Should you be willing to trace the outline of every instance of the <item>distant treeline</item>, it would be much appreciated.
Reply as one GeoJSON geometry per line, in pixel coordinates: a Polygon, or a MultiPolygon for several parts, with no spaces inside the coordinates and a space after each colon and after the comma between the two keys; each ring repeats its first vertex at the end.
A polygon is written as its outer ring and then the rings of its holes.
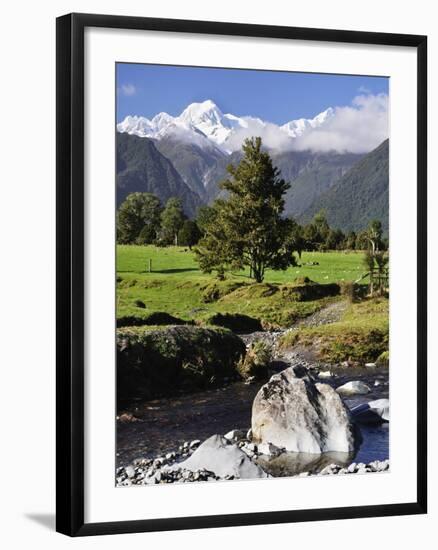
{"type": "MultiPolygon", "coordinates": [[[[117,211],[117,243],[122,244],[135,244],[142,245],[153,244],[159,246],[177,245],[191,247],[196,245],[205,234],[208,223],[214,215],[214,209],[210,206],[199,207],[196,220],[189,219],[184,212],[181,199],[172,196],[163,207],[157,196],[151,193],[143,193],[138,192],[128,195],[117,211]]],[[[347,233],[329,226],[324,210],[315,215],[310,223],[303,225],[298,224],[295,220],[290,219],[290,237],[294,244],[294,249],[300,257],[302,251],[355,250],[367,250],[369,246],[369,231],[372,227],[378,236],[378,249],[383,250],[388,250],[388,240],[382,237],[382,226],[379,220],[371,221],[369,227],[358,233],[352,231],[347,233]]]]}

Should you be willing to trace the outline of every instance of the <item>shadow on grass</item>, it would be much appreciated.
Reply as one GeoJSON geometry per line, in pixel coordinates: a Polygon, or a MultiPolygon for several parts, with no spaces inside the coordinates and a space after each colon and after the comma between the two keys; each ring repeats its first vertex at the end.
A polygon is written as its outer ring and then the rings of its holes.
{"type": "MultiPolygon", "coordinates": [[[[199,268],[172,268],[170,269],[166,269],[158,270],[154,269],[153,268],[152,273],[177,273],[188,272],[199,271],[199,268]]],[[[147,272],[149,271],[144,271],[147,272]]]]}
{"type": "Polygon", "coordinates": [[[117,270],[117,273],[122,274],[120,273],[143,274],[163,274],[167,273],[170,274],[186,272],[201,271],[197,268],[173,268],[171,269],[154,269],[151,271],[145,269],[141,271],[137,270],[134,271],[130,270],[117,270]]]}

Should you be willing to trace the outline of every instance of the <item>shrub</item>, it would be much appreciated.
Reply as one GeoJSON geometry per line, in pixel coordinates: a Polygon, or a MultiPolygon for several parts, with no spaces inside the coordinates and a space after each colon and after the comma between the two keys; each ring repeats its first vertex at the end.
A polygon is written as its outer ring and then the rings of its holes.
{"type": "Polygon", "coordinates": [[[245,379],[253,377],[259,380],[262,380],[267,378],[269,370],[269,366],[272,361],[272,346],[261,340],[256,340],[249,348],[244,358],[242,358],[237,367],[240,375],[245,379]]]}
{"type": "Polygon", "coordinates": [[[389,351],[387,350],[380,354],[376,361],[376,365],[379,367],[389,367],[389,351]]]}

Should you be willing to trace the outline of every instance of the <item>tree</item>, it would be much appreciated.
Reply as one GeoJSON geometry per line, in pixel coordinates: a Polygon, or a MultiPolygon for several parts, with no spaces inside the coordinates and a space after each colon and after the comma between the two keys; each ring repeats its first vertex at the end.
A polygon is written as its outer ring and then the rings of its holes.
{"type": "Polygon", "coordinates": [[[212,223],[216,212],[214,207],[206,205],[198,208],[197,214],[196,223],[203,237],[206,234],[208,225],[212,223]]]}
{"type": "Polygon", "coordinates": [[[195,245],[196,245],[201,237],[201,233],[196,222],[188,219],[184,221],[182,226],[178,233],[178,243],[183,246],[187,246],[191,249],[195,245]]]}
{"type": "Polygon", "coordinates": [[[375,253],[374,259],[377,265],[377,282],[379,294],[383,295],[388,285],[388,271],[389,257],[387,253],[382,251],[379,251],[375,253]]]}
{"type": "Polygon", "coordinates": [[[352,231],[348,233],[344,242],[344,248],[348,250],[354,250],[356,247],[356,232],[352,231]]]}
{"type": "Polygon", "coordinates": [[[377,220],[372,220],[369,225],[368,228],[364,234],[363,238],[367,244],[367,248],[365,253],[364,264],[368,267],[370,280],[369,291],[370,295],[373,296],[375,291],[375,282],[377,277],[377,284],[378,292],[381,296],[383,294],[387,285],[388,275],[388,263],[389,259],[387,253],[386,253],[378,249],[382,247],[382,226],[381,222],[377,220]]]}
{"type": "Polygon", "coordinates": [[[297,253],[299,258],[301,259],[302,253],[306,247],[306,243],[303,234],[303,227],[297,223],[293,218],[289,218],[289,222],[290,226],[289,231],[289,235],[290,243],[293,249],[297,253]]]}
{"type": "MultiPolygon", "coordinates": [[[[155,239],[160,225],[160,215],[162,208],[159,200],[154,194],[136,192],[128,195],[125,200],[120,206],[117,213],[117,241],[122,244],[127,244],[135,242],[144,228],[148,228],[147,232],[150,238],[155,239]]],[[[144,242],[141,244],[148,244],[144,242]]]]}
{"type": "Polygon", "coordinates": [[[168,200],[164,209],[161,214],[161,240],[166,244],[170,244],[173,242],[177,247],[178,243],[178,233],[182,226],[186,217],[185,216],[183,211],[181,198],[171,197],[168,200]]]}
{"type": "Polygon", "coordinates": [[[324,211],[321,211],[316,214],[311,222],[303,228],[303,236],[305,243],[305,248],[308,250],[326,250],[326,241],[330,231],[330,228],[325,215],[324,211]]]}
{"type": "Polygon", "coordinates": [[[344,233],[338,229],[329,229],[325,242],[325,249],[330,250],[337,250],[342,249],[343,244],[345,237],[344,233]]]}
{"type": "Polygon", "coordinates": [[[205,234],[195,250],[196,256],[202,270],[208,272],[216,270],[221,277],[226,269],[241,269],[248,266],[251,274],[258,283],[263,281],[266,269],[284,269],[295,264],[293,241],[290,237],[291,222],[281,216],[284,210],[284,196],[290,184],[281,179],[279,169],[274,167],[268,153],[262,150],[261,138],[246,139],[243,146],[243,157],[238,166],[229,165],[227,169],[230,177],[221,183],[220,187],[227,192],[227,198],[216,200],[213,205],[214,210],[211,221],[207,221],[204,228],[205,234]]]}
{"type": "Polygon", "coordinates": [[[313,219],[313,223],[316,228],[317,232],[319,236],[319,240],[322,244],[326,240],[330,229],[324,210],[320,210],[317,214],[316,213],[313,219]]]}
{"type": "Polygon", "coordinates": [[[369,223],[367,231],[367,239],[372,250],[373,254],[379,251],[380,246],[381,248],[382,230],[382,223],[378,220],[374,220],[369,223]]]}
{"type": "Polygon", "coordinates": [[[157,232],[156,228],[149,224],[148,224],[143,227],[135,241],[136,244],[140,245],[144,245],[151,244],[155,242],[157,236],[157,232]]]}

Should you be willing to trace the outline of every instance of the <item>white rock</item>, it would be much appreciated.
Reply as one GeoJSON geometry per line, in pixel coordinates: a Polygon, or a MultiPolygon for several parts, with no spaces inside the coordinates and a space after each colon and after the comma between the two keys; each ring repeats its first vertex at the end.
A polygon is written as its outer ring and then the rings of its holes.
{"type": "Polygon", "coordinates": [[[365,363],[365,367],[370,368],[372,368],[376,367],[376,363],[371,362],[369,363],[365,363]]]}
{"type": "Polygon", "coordinates": [[[334,377],[333,376],[333,374],[329,371],[321,371],[320,373],[319,371],[318,377],[322,379],[326,379],[334,377]]]}
{"type": "Polygon", "coordinates": [[[270,442],[263,442],[257,446],[258,452],[264,455],[270,456],[275,457],[273,456],[278,456],[286,450],[284,448],[280,448],[270,442]]]}
{"type": "Polygon", "coordinates": [[[235,429],[230,431],[226,434],[224,436],[225,439],[232,441],[237,441],[242,439],[245,438],[245,433],[244,431],[235,429]]]}
{"type": "Polygon", "coordinates": [[[377,424],[383,422],[389,422],[389,400],[385,398],[376,400],[356,406],[351,411],[353,418],[358,422],[368,424],[377,424]]]}
{"type": "Polygon", "coordinates": [[[344,395],[363,395],[369,393],[371,390],[368,385],[363,382],[359,381],[350,381],[337,388],[336,390],[339,394],[344,395]]]}
{"type": "Polygon", "coordinates": [[[265,452],[264,444],[272,444],[291,452],[300,452],[318,454],[331,451],[344,452],[353,452],[356,446],[356,431],[350,417],[350,413],[339,396],[328,384],[316,383],[307,375],[306,369],[297,366],[288,368],[280,373],[273,376],[259,391],[254,401],[252,411],[252,423],[253,441],[257,443],[259,452],[265,452]]]}
{"type": "Polygon", "coordinates": [[[194,471],[204,469],[213,472],[218,476],[222,478],[231,475],[237,478],[265,478],[269,476],[257,465],[250,460],[245,453],[234,444],[229,444],[227,440],[219,435],[213,435],[201,444],[198,448],[188,459],[183,462],[166,468],[173,471],[179,468],[194,471]]]}
{"type": "Polygon", "coordinates": [[[198,446],[202,442],[199,440],[194,440],[190,442],[189,448],[192,449],[198,446]]]}

